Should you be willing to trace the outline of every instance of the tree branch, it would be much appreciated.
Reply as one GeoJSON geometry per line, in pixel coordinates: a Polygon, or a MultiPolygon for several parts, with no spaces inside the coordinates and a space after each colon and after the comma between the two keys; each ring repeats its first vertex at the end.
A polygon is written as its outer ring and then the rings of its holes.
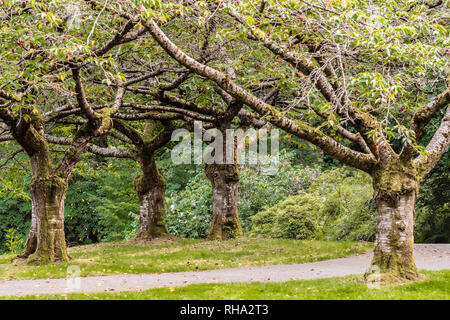
{"type": "Polygon", "coordinates": [[[90,121],[95,121],[97,118],[94,111],[89,104],[86,98],[81,78],[81,73],[80,68],[72,68],[72,71],[73,77],[75,81],[75,87],[76,95],[79,107],[90,121]]]}
{"type": "Polygon", "coordinates": [[[418,142],[421,139],[424,133],[424,130],[426,126],[439,112],[441,110],[445,107],[450,103],[450,87],[440,94],[432,101],[421,108],[415,113],[413,117],[411,129],[415,132],[415,137],[418,142]]]}
{"type": "Polygon", "coordinates": [[[230,77],[215,69],[198,62],[186,54],[179,48],[167,37],[153,20],[143,21],[143,25],[146,27],[153,37],[168,54],[180,63],[194,72],[215,82],[224,90],[247,105],[261,115],[267,116],[268,121],[288,132],[309,141],[322,149],[342,162],[367,172],[370,172],[375,161],[372,155],[363,154],[350,149],[344,146],[317,130],[304,123],[294,121],[285,117],[271,106],[266,103],[245,90],[233,82],[230,77]]]}
{"type": "Polygon", "coordinates": [[[442,156],[447,150],[450,145],[450,107],[448,107],[439,127],[433,136],[426,148],[428,155],[424,157],[423,155],[418,156],[414,161],[419,169],[419,174],[422,178],[426,176],[435,166],[442,156]]]}
{"type": "MultiPolygon", "coordinates": [[[[100,147],[94,144],[90,143],[86,145],[86,150],[92,153],[100,156],[118,158],[135,158],[135,155],[128,149],[108,148],[100,147]]],[[[70,146],[74,144],[74,139],[69,138],[65,137],[58,137],[49,135],[45,135],[45,136],[49,143],[61,145],[70,145],[70,146]]]]}

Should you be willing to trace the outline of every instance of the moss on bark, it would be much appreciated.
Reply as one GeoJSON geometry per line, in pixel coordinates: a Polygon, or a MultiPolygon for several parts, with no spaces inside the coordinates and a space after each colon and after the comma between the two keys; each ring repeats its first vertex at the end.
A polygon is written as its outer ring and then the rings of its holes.
{"type": "Polygon", "coordinates": [[[69,257],[67,253],[64,229],[64,201],[67,190],[67,181],[61,177],[55,176],[50,176],[45,178],[39,177],[33,178],[31,185],[31,191],[33,206],[33,210],[37,220],[37,239],[36,248],[33,253],[28,252],[27,262],[31,264],[49,264],[55,262],[65,262],[69,261],[69,257]]]}
{"type": "Polygon", "coordinates": [[[140,209],[140,215],[137,239],[152,239],[154,238],[170,236],[164,221],[165,210],[164,206],[166,185],[164,177],[160,174],[154,157],[153,152],[149,152],[144,149],[139,154],[139,161],[143,172],[135,178],[135,189],[139,199],[140,209]]]}
{"type": "Polygon", "coordinates": [[[220,240],[233,239],[243,235],[243,231],[239,220],[237,203],[238,197],[239,171],[239,166],[235,164],[212,164],[206,166],[206,174],[212,185],[213,193],[213,215],[210,232],[207,239],[214,240],[220,240]]]}
{"type": "Polygon", "coordinates": [[[393,278],[404,279],[415,279],[418,275],[414,260],[414,239],[413,234],[415,205],[418,189],[418,174],[413,162],[402,162],[395,158],[394,160],[385,165],[376,168],[372,175],[375,194],[374,197],[377,207],[378,215],[377,232],[372,266],[376,266],[383,275],[383,280],[388,281],[393,278]]]}

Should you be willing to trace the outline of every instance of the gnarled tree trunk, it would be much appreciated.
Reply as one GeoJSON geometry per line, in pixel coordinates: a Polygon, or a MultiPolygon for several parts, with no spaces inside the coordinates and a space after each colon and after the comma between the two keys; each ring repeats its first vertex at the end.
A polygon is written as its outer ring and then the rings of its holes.
{"type": "Polygon", "coordinates": [[[35,144],[36,151],[32,154],[31,159],[33,173],[33,177],[30,188],[30,192],[32,203],[32,220],[30,229],[24,252],[18,257],[23,258],[28,258],[29,263],[45,264],[50,263],[69,260],[66,247],[64,228],[64,202],[68,186],[67,179],[60,176],[59,172],[52,166],[48,150],[48,145],[44,138],[38,135],[33,136],[39,139],[40,144],[35,144]]]}
{"type": "Polygon", "coordinates": [[[139,198],[140,210],[139,228],[137,238],[140,239],[151,239],[166,236],[170,236],[164,221],[165,210],[164,206],[166,185],[164,177],[159,173],[156,162],[152,153],[148,154],[141,154],[139,157],[140,162],[143,173],[139,175],[135,178],[135,189],[139,198]]]}
{"type": "Polygon", "coordinates": [[[24,252],[18,258],[27,258],[29,263],[46,264],[56,262],[64,262],[69,260],[66,247],[64,228],[64,202],[68,187],[68,181],[70,174],[91,137],[87,131],[79,130],[73,144],[66,152],[64,157],[59,166],[54,166],[51,159],[48,142],[44,134],[44,124],[42,118],[37,114],[28,109],[23,109],[22,113],[30,115],[31,121],[20,120],[14,127],[12,133],[15,138],[23,147],[30,157],[33,174],[30,189],[32,204],[32,222],[24,252]]]}
{"type": "Polygon", "coordinates": [[[29,261],[41,264],[56,262],[60,261],[64,262],[69,260],[66,247],[64,228],[64,202],[67,189],[67,180],[56,176],[50,176],[45,178],[39,177],[35,177],[31,184],[31,193],[33,212],[35,222],[36,230],[30,230],[30,233],[35,232],[36,236],[34,253],[30,254],[30,251],[26,250],[29,255],[29,261]]]}
{"type": "Polygon", "coordinates": [[[237,164],[210,164],[206,166],[206,175],[211,182],[213,194],[213,214],[210,232],[207,239],[216,240],[232,239],[243,235],[242,227],[241,227],[238,215],[238,208],[237,204],[238,200],[239,168],[237,164]]]}
{"type": "Polygon", "coordinates": [[[378,212],[376,238],[373,261],[372,259],[372,266],[378,267],[381,274],[393,277],[407,279],[415,279],[418,275],[414,259],[414,238],[413,234],[415,205],[418,188],[418,180],[414,165],[411,163],[394,162],[386,166],[376,169],[373,175],[373,179],[375,195],[374,196],[378,212]]]}

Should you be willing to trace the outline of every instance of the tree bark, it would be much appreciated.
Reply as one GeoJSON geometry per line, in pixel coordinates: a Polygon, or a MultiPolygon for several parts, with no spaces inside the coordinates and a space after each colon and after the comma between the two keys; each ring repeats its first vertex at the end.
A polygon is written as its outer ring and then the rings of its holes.
{"type": "Polygon", "coordinates": [[[48,143],[44,136],[44,124],[42,118],[31,110],[25,108],[21,110],[21,116],[12,127],[12,135],[26,151],[30,158],[32,168],[33,176],[30,189],[31,193],[32,207],[32,222],[25,249],[23,253],[17,257],[24,258],[28,258],[29,263],[45,264],[57,261],[68,261],[64,230],[64,201],[67,190],[67,177],[60,174],[59,170],[52,165],[48,143]],[[30,120],[26,120],[25,115],[29,115],[30,120]]]}
{"type": "Polygon", "coordinates": [[[207,239],[214,240],[223,240],[236,238],[243,235],[242,227],[241,227],[238,215],[238,208],[237,204],[238,198],[239,168],[237,164],[210,164],[206,166],[206,174],[212,185],[213,197],[213,214],[210,232],[207,239]]]}
{"type": "MultiPolygon", "coordinates": [[[[27,257],[34,253],[35,252],[37,247],[38,231],[38,219],[36,211],[34,207],[32,205],[31,220],[31,224],[27,239],[25,246],[24,252],[23,253],[18,256],[20,257],[27,257]]],[[[33,205],[33,200],[32,203],[33,205]]]]}
{"type": "Polygon", "coordinates": [[[376,237],[374,255],[372,262],[372,266],[378,267],[381,274],[385,276],[385,280],[389,281],[389,278],[416,279],[418,275],[414,259],[414,235],[413,237],[415,204],[418,190],[418,182],[416,170],[411,162],[404,164],[398,162],[394,162],[389,165],[375,170],[373,176],[374,188],[375,192],[374,199],[376,203],[378,213],[376,237]]]}
{"type": "Polygon", "coordinates": [[[64,202],[68,184],[65,179],[55,176],[50,176],[45,178],[39,177],[34,177],[31,186],[32,209],[33,215],[29,238],[30,242],[25,251],[25,256],[28,256],[29,262],[34,262],[40,264],[44,264],[56,262],[65,262],[69,260],[66,247],[64,228],[64,202]],[[33,253],[32,249],[35,249],[33,253]]]}
{"type": "Polygon", "coordinates": [[[48,146],[43,142],[41,151],[34,153],[31,159],[33,170],[33,178],[31,182],[30,191],[32,206],[32,220],[30,229],[24,252],[17,257],[22,258],[28,258],[28,263],[45,264],[56,262],[64,262],[69,260],[66,247],[64,228],[64,202],[68,186],[67,179],[60,177],[58,172],[51,164],[48,154],[48,146]]]}
{"type": "Polygon", "coordinates": [[[64,202],[68,187],[68,180],[73,169],[91,138],[90,134],[83,128],[79,130],[71,146],[66,152],[59,166],[54,166],[50,156],[49,145],[44,133],[44,123],[40,115],[28,109],[22,109],[21,113],[30,115],[31,121],[27,121],[22,116],[13,127],[12,134],[26,151],[30,158],[33,174],[30,189],[32,204],[32,222],[24,252],[18,258],[28,258],[28,263],[39,264],[46,264],[56,262],[65,262],[69,260],[66,247],[64,228],[64,202]]]}
{"type": "Polygon", "coordinates": [[[165,209],[164,205],[165,197],[166,185],[164,177],[159,173],[153,153],[140,155],[140,162],[143,173],[139,175],[135,178],[135,189],[139,198],[140,210],[139,228],[138,232],[137,239],[151,239],[160,237],[169,236],[164,220],[165,209]]]}

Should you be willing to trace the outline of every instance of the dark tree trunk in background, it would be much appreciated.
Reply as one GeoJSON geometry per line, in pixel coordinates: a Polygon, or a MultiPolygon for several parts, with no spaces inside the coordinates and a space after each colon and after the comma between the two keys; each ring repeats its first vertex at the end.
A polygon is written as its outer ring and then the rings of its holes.
{"type": "Polygon", "coordinates": [[[135,178],[135,189],[139,198],[140,210],[139,228],[137,238],[140,239],[151,239],[166,236],[170,236],[164,221],[165,208],[164,206],[166,185],[164,177],[159,173],[155,159],[152,152],[141,153],[139,160],[143,172],[135,178]]]}
{"type": "Polygon", "coordinates": [[[242,228],[239,221],[238,212],[238,196],[239,174],[239,167],[235,164],[211,164],[206,166],[206,175],[211,182],[213,195],[213,214],[210,232],[207,239],[214,240],[223,240],[236,238],[243,235],[242,228]]]}
{"type": "MultiPolygon", "coordinates": [[[[98,169],[106,165],[107,161],[104,156],[97,154],[96,154],[92,156],[93,162],[92,160],[92,165],[94,169],[98,169]]],[[[99,147],[108,148],[108,138],[107,135],[92,139],[92,143],[99,147]]]]}
{"type": "Polygon", "coordinates": [[[381,273],[390,277],[409,279],[417,278],[418,274],[414,260],[414,237],[413,233],[415,204],[417,196],[418,188],[417,174],[413,163],[406,163],[394,162],[389,165],[375,170],[373,176],[374,189],[375,193],[374,197],[377,207],[378,214],[377,223],[376,239],[372,266],[378,267],[381,273]]]}

